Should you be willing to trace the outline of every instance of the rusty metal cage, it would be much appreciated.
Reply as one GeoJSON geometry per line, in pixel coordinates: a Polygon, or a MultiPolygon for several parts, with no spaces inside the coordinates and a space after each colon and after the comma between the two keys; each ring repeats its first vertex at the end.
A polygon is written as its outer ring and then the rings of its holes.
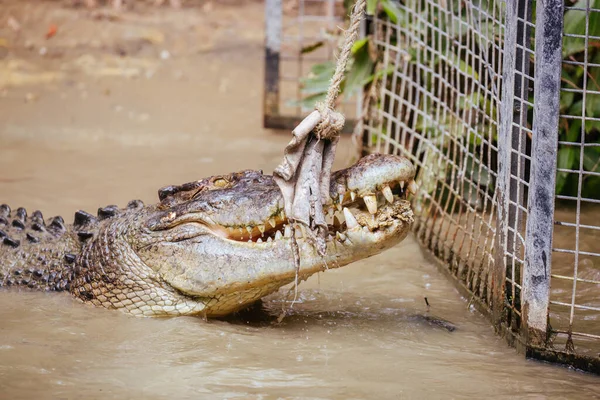
{"type": "Polygon", "coordinates": [[[489,316],[497,330],[527,356],[570,365],[600,374],[600,220],[600,16],[600,0],[547,0],[543,2],[528,0],[406,0],[394,3],[394,19],[379,7],[368,34],[378,52],[377,70],[386,72],[369,89],[379,101],[365,101],[369,106],[359,127],[363,153],[378,152],[408,155],[418,168],[417,181],[421,189],[413,201],[416,218],[414,229],[417,239],[439,259],[440,265],[477,307],[489,316]]]}
{"type": "MultiPolygon", "coordinates": [[[[263,108],[263,125],[267,128],[292,130],[312,108],[305,105],[310,101],[303,101],[313,94],[303,88],[302,79],[311,73],[311,69],[314,65],[327,61],[334,61],[339,39],[339,27],[344,25],[347,14],[342,0],[266,0],[265,5],[265,70],[263,108]]],[[[349,123],[346,130],[351,130],[354,119],[360,107],[360,95],[352,98],[343,98],[339,106],[346,116],[349,123]]]]}

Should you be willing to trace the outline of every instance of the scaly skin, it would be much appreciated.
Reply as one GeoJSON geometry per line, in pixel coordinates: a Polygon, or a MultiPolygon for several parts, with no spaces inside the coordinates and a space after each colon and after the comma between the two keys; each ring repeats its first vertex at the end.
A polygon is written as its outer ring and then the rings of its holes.
{"type": "Polygon", "coordinates": [[[350,168],[333,173],[327,210],[346,216],[341,224],[336,216],[329,226],[326,258],[321,258],[307,238],[298,239],[301,264],[298,271],[294,263],[288,222],[285,215],[282,195],[273,178],[256,171],[245,171],[206,179],[159,190],[159,204],[145,206],[139,201],[131,201],[125,209],[109,206],[98,210],[98,218],[79,210],[72,225],[66,225],[59,216],[46,221],[37,210],[30,217],[22,207],[12,212],[7,205],[0,206],[0,287],[26,287],[39,290],[68,291],[83,302],[145,316],[200,315],[218,317],[240,310],[298,278],[302,280],[319,271],[342,266],[373,255],[393,246],[405,238],[412,222],[412,212],[404,193],[413,189],[415,169],[406,158],[389,155],[370,155],[350,168]],[[371,202],[371,209],[367,211],[366,202],[371,202]]]}

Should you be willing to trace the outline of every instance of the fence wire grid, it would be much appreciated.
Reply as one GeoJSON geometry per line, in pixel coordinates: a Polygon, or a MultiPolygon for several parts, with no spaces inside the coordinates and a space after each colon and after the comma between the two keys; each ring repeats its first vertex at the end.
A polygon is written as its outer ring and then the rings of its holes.
{"type": "Polygon", "coordinates": [[[378,92],[381,106],[371,110],[364,123],[368,151],[408,155],[418,168],[417,179],[421,189],[414,203],[416,221],[414,228],[418,238],[440,258],[446,260],[449,269],[469,291],[477,295],[484,304],[489,304],[492,274],[490,267],[493,261],[495,214],[497,198],[493,188],[496,179],[497,147],[492,138],[499,128],[496,116],[489,111],[499,110],[501,50],[492,38],[503,34],[502,12],[494,3],[490,11],[479,8],[467,11],[460,2],[443,7],[441,2],[409,2],[401,8],[403,20],[395,24],[386,18],[375,18],[373,40],[380,53],[384,70],[393,64],[390,74],[383,75],[378,92]],[[486,33],[474,28],[475,24],[480,27],[486,24],[486,33]]]}
{"type": "Polygon", "coordinates": [[[600,222],[596,219],[600,214],[600,193],[591,193],[591,183],[600,181],[600,141],[589,131],[600,131],[600,53],[597,48],[600,44],[600,0],[593,0],[567,4],[565,9],[569,19],[565,18],[564,30],[563,53],[567,55],[562,62],[562,69],[573,72],[581,77],[581,85],[564,78],[561,85],[561,103],[573,97],[580,98],[581,107],[561,108],[560,124],[569,130],[569,134],[559,141],[559,156],[576,158],[574,165],[570,166],[558,162],[557,173],[574,187],[573,193],[556,195],[557,207],[555,213],[554,241],[553,252],[552,288],[550,298],[550,314],[554,345],[568,351],[600,356],[600,246],[600,222]],[[572,48],[581,49],[579,57],[571,55],[572,48]]]}
{"type": "Polygon", "coordinates": [[[383,12],[376,14],[369,35],[378,52],[378,71],[389,71],[371,85],[377,96],[360,123],[364,153],[375,152],[408,155],[418,168],[419,193],[413,201],[416,218],[414,229],[417,239],[441,261],[441,265],[511,343],[527,355],[600,373],[600,222],[594,217],[600,215],[600,88],[600,0],[567,1],[489,0],[456,1],[408,0],[397,2],[396,22],[383,12]]]}

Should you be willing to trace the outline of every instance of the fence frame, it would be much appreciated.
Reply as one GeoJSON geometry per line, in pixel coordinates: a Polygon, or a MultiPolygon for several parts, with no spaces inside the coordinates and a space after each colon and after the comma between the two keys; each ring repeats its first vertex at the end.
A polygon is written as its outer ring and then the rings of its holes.
{"type": "Polygon", "coordinates": [[[492,321],[497,331],[505,334],[511,343],[520,351],[524,349],[524,344],[503,321],[503,314],[506,286],[507,252],[517,246],[509,232],[509,227],[517,228],[521,223],[521,212],[513,205],[523,204],[523,186],[518,180],[516,185],[511,185],[511,175],[517,175],[522,178],[523,173],[512,160],[513,151],[520,152],[522,146],[519,140],[519,126],[527,123],[526,105],[528,86],[522,87],[521,82],[515,78],[516,74],[526,74],[529,66],[528,58],[524,53],[530,38],[530,27],[525,25],[519,18],[530,20],[532,0],[507,0],[506,5],[503,65],[502,77],[503,75],[501,110],[499,117],[500,128],[498,135],[498,177],[496,189],[498,195],[496,239],[494,243],[496,247],[492,287],[493,298],[492,303],[492,321]],[[507,194],[505,188],[509,189],[507,194]]]}
{"type": "Polygon", "coordinates": [[[536,51],[535,76],[538,83],[534,89],[534,113],[531,157],[532,157],[530,185],[534,189],[529,192],[527,229],[526,233],[525,266],[523,280],[523,334],[529,347],[545,347],[548,340],[548,312],[550,293],[550,283],[553,231],[555,208],[554,200],[556,177],[560,107],[559,103],[561,82],[562,60],[562,39],[564,4],[563,0],[544,0],[537,5],[536,16],[535,47],[536,51]]]}
{"type": "Polygon", "coordinates": [[[280,70],[280,58],[282,34],[282,21],[283,15],[282,4],[282,0],[265,0],[265,58],[264,81],[263,106],[263,126],[276,129],[289,129],[294,122],[283,120],[279,112],[280,93],[279,92],[280,70]]]}
{"type": "MultiPolygon", "coordinates": [[[[503,50],[501,103],[499,108],[497,200],[496,231],[494,243],[495,251],[491,287],[493,297],[490,308],[479,299],[449,270],[446,259],[433,249],[425,249],[429,257],[433,259],[439,268],[478,309],[492,321],[497,333],[505,337],[509,344],[527,357],[571,366],[583,370],[600,374],[600,357],[592,357],[552,348],[549,321],[551,270],[555,216],[555,199],[559,130],[564,15],[565,9],[564,0],[536,1],[535,26],[532,22],[532,0],[505,0],[505,30],[503,50]],[[509,227],[515,231],[525,225],[523,264],[521,268],[521,302],[520,329],[515,329],[505,317],[508,263],[510,251],[517,252],[520,245],[509,232],[509,227]],[[525,145],[519,138],[521,127],[527,126],[527,107],[533,106],[533,120],[531,143],[531,161],[527,197],[524,196],[525,168],[517,167],[513,153],[525,154],[525,145]],[[528,77],[529,57],[527,50],[535,54],[534,77],[528,77]],[[534,105],[528,102],[529,81],[534,82],[534,105]],[[529,49],[532,28],[536,30],[533,49],[529,49]],[[528,206],[526,226],[520,207],[528,206]]],[[[368,154],[369,130],[363,129],[363,155],[368,154]]]]}

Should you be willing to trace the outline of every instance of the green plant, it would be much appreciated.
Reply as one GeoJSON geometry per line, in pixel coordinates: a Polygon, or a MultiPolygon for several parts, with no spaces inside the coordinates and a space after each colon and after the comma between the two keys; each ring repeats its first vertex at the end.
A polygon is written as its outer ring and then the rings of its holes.
{"type": "MultiPolygon", "coordinates": [[[[595,143],[599,146],[584,147],[583,152],[580,146],[563,144],[559,147],[557,164],[558,168],[579,171],[581,166],[586,171],[600,174],[600,121],[586,120],[584,126],[581,119],[571,119],[563,118],[560,125],[559,138],[560,142],[581,143],[584,139],[586,143],[595,143]]],[[[591,67],[586,72],[581,65],[568,64],[564,63],[562,71],[562,77],[563,87],[572,90],[561,92],[560,105],[561,114],[582,117],[585,112],[586,117],[600,118],[600,71],[600,67],[591,67]],[[584,84],[586,90],[592,93],[586,93],[584,110],[584,84]]],[[[583,63],[586,57],[590,63],[598,65],[600,61],[600,40],[588,39],[587,47],[583,38],[586,34],[586,12],[579,10],[568,10],[564,16],[564,32],[581,37],[565,36],[563,42],[563,59],[573,62],[583,63]]],[[[578,192],[579,174],[560,172],[557,175],[556,190],[557,194],[576,196],[578,192]]],[[[600,176],[587,174],[582,177],[582,197],[600,199],[600,176]]],[[[588,36],[600,37],[600,12],[589,12],[588,36]]],[[[579,0],[573,5],[577,8],[587,8],[587,0],[579,0]]],[[[590,8],[600,9],[600,0],[590,0],[590,8]]]]}
{"type": "MultiPolygon", "coordinates": [[[[582,197],[600,199],[600,176],[594,175],[600,173],[600,146],[587,146],[583,149],[576,144],[583,142],[600,144],[600,121],[587,120],[583,127],[581,116],[600,118],[600,67],[589,68],[585,72],[583,66],[565,63],[562,72],[563,87],[570,89],[561,91],[560,104],[560,113],[581,118],[562,118],[559,128],[559,141],[563,142],[559,147],[557,164],[560,169],[576,171],[581,169],[593,173],[583,175],[582,197]],[[587,90],[584,109],[583,85],[587,90]]],[[[454,83],[458,96],[445,96],[444,102],[448,108],[464,115],[478,115],[477,122],[471,123],[471,128],[478,132],[483,132],[495,142],[497,138],[496,125],[489,122],[498,118],[494,102],[482,95],[481,90],[470,90],[472,81],[481,83],[478,66],[463,51],[455,49],[455,43],[461,43],[465,48],[473,45],[469,40],[469,29],[465,28],[453,32],[452,45],[446,44],[447,36],[439,33],[451,30],[443,16],[437,15],[437,7],[423,9],[423,14],[407,23],[415,23],[413,29],[429,39],[427,46],[412,47],[405,49],[410,57],[409,63],[416,60],[434,70],[440,71],[450,68],[461,73],[454,83]],[[429,46],[451,50],[442,57],[425,49],[429,46]],[[438,30],[433,30],[418,20],[435,20],[438,30]]],[[[415,129],[427,134],[432,144],[428,146],[418,146],[420,153],[415,156],[431,165],[431,170],[422,172],[421,181],[425,183],[423,189],[430,194],[441,192],[440,185],[436,183],[443,179],[451,183],[471,205],[478,204],[481,194],[479,189],[473,190],[470,183],[458,180],[452,173],[449,155],[451,151],[447,148],[436,150],[431,146],[448,146],[448,140],[442,140],[442,131],[467,143],[471,154],[482,150],[481,136],[468,133],[452,113],[445,113],[426,120],[420,115],[411,116],[416,119],[415,129]]],[[[348,97],[360,92],[360,88],[370,84],[377,75],[389,74],[394,71],[394,65],[383,71],[376,69],[378,60],[370,36],[355,43],[342,88],[343,95],[348,97]]],[[[303,97],[301,104],[308,108],[314,107],[314,103],[324,98],[335,66],[333,62],[315,65],[308,77],[301,80],[303,97]]],[[[563,56],[565,60],[582,62],[586,56],[589,63],[600,65],[600,41],[596,39],[585,40],[580,37],[564,37],[563,56]]],[[[453,10],[463,9],[463,15],[458,16],[466,27],[476,24],[475,29],[497,46],[501,46],[501,37],[495,21],[477,9],[466,12],[464,7],[459,7],[458,0],[453,0],[453,10]]],[[[489,173],[471,158],[453,153],[465,174],[479,188],[494,190],[494,184],[489,173]]],[[[395,23],[409,20],[395,0],[368,0],[367,5],[367,15],[373,15],[377,13],[395,23]]],[[[586,11],[570,10],[564,14],[564,31],[581,36],[586,34],[586,11]]],[[[558,172],[556,180],[556,193],[574,196],[578,195],[579,173],[558,172]]],[[[589,12],[587,36],[600,38],[600,12],[589,12]]],[[[431,73],[420,79],[430,92],[436,83],[431,73]]],[[[578,8],[587,8],[587,0],[565,0],[578,8]]],[[[600,0],[589,0],[591,9],[600,9],[600,0]]],[[[422,100],[421,108],[428,113],[430,105],[427,100],[422,100]]],[[[486,9],[492,6],[481,0],[480,9],[486,9]]],[[[345,0],[347,9],[353,4],[354,0],[345,0]]],[[[495,7],[502,7],[502,2],[494,1],[495,7]]],[[[386,107],[379,98],[379,107],[386,107]]],[[[500,14],[504,11],[499,8],[494,13],[500,14]]],[[[398,38],[391,37],[394,45],[398,38]]],[[[486,161],[493,166],[492,160],[486,161]]]]}
{"type": "MultiPolygon", "coordinates": [[[[376,76],[375,65],[376,60],[371,47],[371,42],[369,36],[356,41],[352,48],[352,57],[347,66],[344,80],[341,86],[341,94],[347,98],[357,95],[363,87],[371,83],[376,76]]],[[[336,66],[334,61],[329,61],[312,66],[308,76],[300,79],[301,93],[303,97],[301,101],[293,103],[308,109],[314,108],[316,102],[324,100],[327,91],[336,66]]],[[[379,3],[389,19],[397,22],[402,10],[391,0],[380,0],[379,3]]],[[[367,0],[367,15],[373,15],[377,4],[377,0],[367,0]]],[[[305,53],[316,50],[321,45],[312,45],[302,50],[305,53]]],[[[351,0],[345,0],[344,4],[347,11],[355,2],[351,0]]],[[[378,74],[389,73],[393,69],[382,71],[378,74]]]]}

